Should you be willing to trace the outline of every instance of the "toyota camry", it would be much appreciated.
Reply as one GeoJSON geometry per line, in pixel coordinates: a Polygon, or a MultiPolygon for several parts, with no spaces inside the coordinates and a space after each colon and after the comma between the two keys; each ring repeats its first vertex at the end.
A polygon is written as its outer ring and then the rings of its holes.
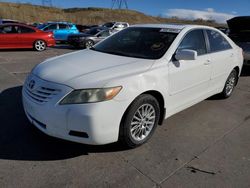
{"type": "Polygon", "coordinates": [[[89,49],[79,51],[48,59],[35,67],[25,81],[22,93],[25,112],[30,122],[43,132],[51,136],[82,143],[98,145],[120,141],[130,148],[146,143],[153,134],[158,125],[162,124],[163,120],[211,96],[218,94],[223,98],[227,98],[231,96],[236,85],[242,68],[243,60],[242,50],[224,34],[217,29],[205,26],[185,25],[138,25],[127,28],[111,36],[89,49]]]}

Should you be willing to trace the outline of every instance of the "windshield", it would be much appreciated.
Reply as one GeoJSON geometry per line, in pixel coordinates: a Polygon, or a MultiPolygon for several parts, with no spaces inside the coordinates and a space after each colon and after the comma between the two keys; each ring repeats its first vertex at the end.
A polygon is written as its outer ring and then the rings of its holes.
{"type": "Polygon", "coordinates": [[[101,31],[103,31],[99,28],[93,28],[89,30],[84,33],[91,35],[95,35],[101,31]]]}
{"type": "Polygon", "coordinates": [[[172,33],[168,32],[164,29],[158,28],[148,28],[132,27],[123,30],[112,36],[100,43],[95,46],[92,50],[93,50],[105,53],[130,57],[150,59],[158,59],[162,57],[168,49],[176,37],[178,33],[172,33]]]}
{"type": "Polygon", "coordinates": [[[42,29],[48,25],[49,24],[42,24],[37,26],[38,29],[42,29]]]}

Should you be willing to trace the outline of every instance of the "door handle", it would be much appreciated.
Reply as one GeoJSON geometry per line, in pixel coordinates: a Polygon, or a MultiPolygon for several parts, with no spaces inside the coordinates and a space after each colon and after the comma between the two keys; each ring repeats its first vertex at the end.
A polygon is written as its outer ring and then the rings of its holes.
{"type": "Polygon", "coordinates": [[[231,53],[230,57],[233,57],[234,55],[234,53],[231,53]]]}
{"type": "Polygon", "coordinates": [[[204,63],[204,65],[210,65],[211,61],[210,60],[206,60],[204,63]]]}

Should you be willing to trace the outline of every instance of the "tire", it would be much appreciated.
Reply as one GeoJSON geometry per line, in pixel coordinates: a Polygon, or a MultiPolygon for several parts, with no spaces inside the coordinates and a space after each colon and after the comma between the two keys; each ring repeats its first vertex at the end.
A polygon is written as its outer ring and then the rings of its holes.
{"type": "Polygon", "coordinates": [[[42,40],[38,40],[34,42],[34,49],[37,51],[42,51],[46,50],[46,48],[47,46],[45,41],[42,40]]]}
{"type": "Polygon", "coordinates": [[[90,40],[87,40],[85,43],[85,47],[88,49],[94,46],[94,41],[90,40]]]}
{"type": "Polygon", "coordinates": [[[232,94],[237,82],[238,77],[238,73],[234,68],[233,70],[230,74],[227,79],[223,90],[221,94],[221,97],[224,98],[229,98],[232,94]]]}
{"type": "Polygon", "coordinates": [[[147,142],[150,138],[154,132],[158,124],[160,116],[160,109],[158,101],[151,95],[145,94],[143,94],[136,98],[126,111],[121,123],[120,128],[119,137],[119,141],[124,145],[129,148],[134,148],[139,146],[147,142]],[[147,113],[143,114],[142,110],[147,113]]]}

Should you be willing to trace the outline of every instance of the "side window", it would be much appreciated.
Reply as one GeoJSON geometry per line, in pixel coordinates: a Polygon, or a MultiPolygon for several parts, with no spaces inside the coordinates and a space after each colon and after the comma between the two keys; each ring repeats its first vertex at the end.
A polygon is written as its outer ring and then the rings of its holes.
{"type": "Polygon", "coordinates": [[[44,31],[51,30],[56,30],[57,28],[57,24],[52,24],[50,25],[44,29],[44,31]]]}
{"type": "Polygon", "coordinates": [[[109,31],[105,31],[101,32],[97,35],[100,37],[107,37],[111,34],[110,33],[109,31]]]}
{"type": "Polygon", "coordinates": [[[12,33],[12,26],[6,26],[2,28],[1,29],[1,33],[5,34],[12,33]]]}
{"type": "Polygon", "coordinates": [[[31,33],[36,32],[32,29],[27,27],[21,27],[23,26],[19,27],[19,33],[31,33]]]}
{"type": "Polygon", "coordinates": [[[128,25],[129,24],[126,23],[122,24],[124,28],[128,27],[128,25]]]}
{"type": "Polygon", "coordinates": [[[184,38],[180,44],[177,50],[181,50],[186,49],[198,51],[197,52],[198,55],[202,55],[207,53],[206,43],[205,42],[205,38],[203,32],[203,30],[199,29],[201,30],[194,30],[189,32],[184,38]]]}
{"type": "Polygon", "coordinates": [[[230,44],[228,42],[219,32],[211,30],[206,30],[208,37],[208,38],[210,45],[210,51],[212,52],[216,52],[225,50],[230,49],[232,48],[230,44]]]}
{"type": "Polygon", "coordinates": [[[59,24],[59,29],[68,29],[68,26],[65,24],[59,24]]]}

